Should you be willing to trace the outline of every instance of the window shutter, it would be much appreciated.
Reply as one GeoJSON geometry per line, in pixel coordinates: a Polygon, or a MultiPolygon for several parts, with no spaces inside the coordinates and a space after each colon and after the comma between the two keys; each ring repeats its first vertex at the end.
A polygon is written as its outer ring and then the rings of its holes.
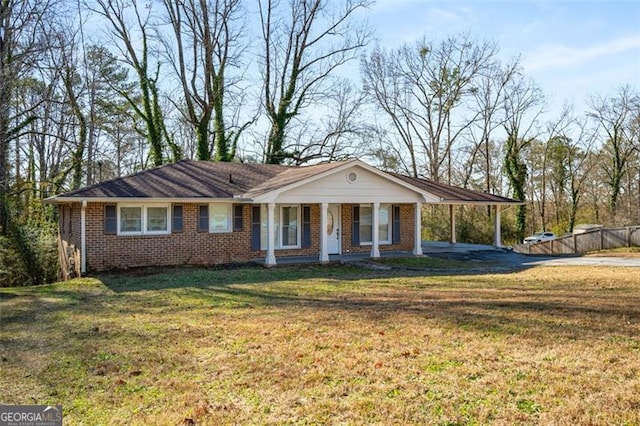
{"type": "Polygon", "coordinates": [[[260,205],[253,205],[252,208],[252,214],[251,237],[251,249],[255,251],[260,250],[261,228],[261,221],[260,214],[261,210],[260,205]]]}
{"type": "Polygon", "coordinates": [[[392,244],[398,244],[401,242],[400,225],[400,205],[393,205],[392,219],[393,223],[392,232],[392,244]]]}
{"type": "Polygon", "coordinates": [[[243,227],[243,205],[239,204],[235,204],[233,207],[233,232],[242,231],[243,227]]]}
{"type": "Polygon", "coordinates": [[[306,205],[302,207],[302,248],[307,248],[311,247],[311,206],[306,205]]]}
{"type": "Polygon", "coordinates": [[[198,205],[198,232],[208,232],[209,228],[209,210],[208,205],[198,205]]]}
{"type": "Polygon", "coordinates": [[[105,205],[104,212],[104,234],[117,234],[117,205],[105,205]]]}
{"type": "Polygon", "coordinates": [[[356,246],[360,245],[360,207],[357,205],[353,207],[352,222],[352,246],[356,246]]]}
{"type": "Polygon", "coordinates": [[[172,206],[172,233],[178,233],[183,231],[183,206],[178,204],[172,206]]]}

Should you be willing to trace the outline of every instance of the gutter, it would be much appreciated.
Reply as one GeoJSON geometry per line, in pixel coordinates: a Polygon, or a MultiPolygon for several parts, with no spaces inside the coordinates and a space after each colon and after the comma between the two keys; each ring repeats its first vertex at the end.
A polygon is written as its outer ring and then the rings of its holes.
{"type": "Polygon", "coordinates": [[[240,196],[221,198],[182,198],[160,197],[95,197],[84,199],[77,197],[53,197],[43,200],[44,203],[49,204],[56,204],[86,202],[117,203],[119,202],[136,203],[198,203],[221,202],[236,203],[240,202],[245,203],[250,203],[254,201],[253,199],[240,196]]]}
{"type": "Polygon", "coordinates": [[[81,212],[81,274],[86,274],[86,213],[87,201],[82,199],[81,212]]]}

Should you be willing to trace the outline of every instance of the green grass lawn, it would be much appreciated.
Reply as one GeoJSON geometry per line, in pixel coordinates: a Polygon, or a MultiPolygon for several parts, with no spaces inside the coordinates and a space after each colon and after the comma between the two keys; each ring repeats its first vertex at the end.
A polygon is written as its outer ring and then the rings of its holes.
{"type": "Polygon", "coordinates": [[[107,275],[41,287],[0,289],[0,386],[3,404],[63,404],[65,424],[181,424],[191,419],[198,424],[547,424],[640,424],[640,274],[636,268],[539,267],[515,273],[489,275],[423,276],[411,271],[365,271],[345,265],[269,268],[252,267],[227,270],[192,269],[160,271],[154,275],[107,275]]]}

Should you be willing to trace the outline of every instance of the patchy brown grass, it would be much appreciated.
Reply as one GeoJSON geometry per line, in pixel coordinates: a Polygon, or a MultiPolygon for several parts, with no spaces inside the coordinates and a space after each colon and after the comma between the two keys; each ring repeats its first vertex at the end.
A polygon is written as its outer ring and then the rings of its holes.
{"type": "Polygon", "coordinates": [[[587,256],[594,257],[613,257],[636,258],[640,258],[640,247],[619,247],[621,248],[603,250],[599,251],[593,252],[588,253],[587,256]]]}
{"type": "Polygon", "coordinates": [[[111,276],[83,279],[44,287],[1,290],[0,381],[3,403],[63,403],[65,424],[179,424],[190,419],[199,424],[262,424],[266,423],[345,424],[640,424],[640,274],[636,268],[540,267],[512,274],[425,277],[405,272],[367,272],[341,266],[218,271],[199,270],[175,271],[143,277],[111,276]]]}

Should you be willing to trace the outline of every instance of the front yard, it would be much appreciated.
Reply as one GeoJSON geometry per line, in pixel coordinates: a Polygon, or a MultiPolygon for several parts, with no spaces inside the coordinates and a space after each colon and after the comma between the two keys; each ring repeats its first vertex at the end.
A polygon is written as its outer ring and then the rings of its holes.
{"type": "Polygon", "coordinates": [[[539,267],[515,273],[423,276],[412,270],[372,271],[333,265],[264,269],[257,267],[227,270],[190,269],[163,271],[153,275],[108,275],[41,287],[0,289],[0,385],[3,404],[63,404],[65,424],[257,424],[272,423],[333,424],[640,424],[640,274],[636,268],[539,267]]]}

